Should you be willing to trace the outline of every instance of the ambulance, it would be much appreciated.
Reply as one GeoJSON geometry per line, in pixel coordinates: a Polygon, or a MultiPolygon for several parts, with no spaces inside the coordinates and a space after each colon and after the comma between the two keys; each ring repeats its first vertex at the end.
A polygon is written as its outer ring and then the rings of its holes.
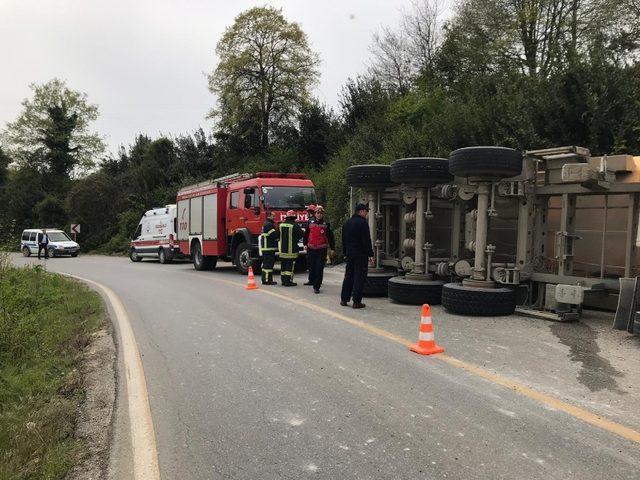
{"type": "Polygon", "coordinates": [[[177,206],[174,204],[168,204],[163,207],[150,209],[143,215],[136,230],[131,239],[129,251],[129,256],[132,262],[139,262],[146,258],[157,258],[163,264],[170,262],[176,258],[185,258],[181,252],[176,238],[177,222],[177,206]]]}

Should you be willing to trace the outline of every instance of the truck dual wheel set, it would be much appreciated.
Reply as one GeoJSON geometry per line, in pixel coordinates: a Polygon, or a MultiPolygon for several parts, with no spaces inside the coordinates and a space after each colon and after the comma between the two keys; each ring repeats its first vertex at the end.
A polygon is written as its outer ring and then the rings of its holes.
{"type": "Polygon", "coordinates": [[[467,147],[452,152],[449,158],[407,158],[396,160],[390,165],[359,165],[350,167],[346,174],[347,184],[363,193],[360,199],[369,205],[369,223],[374,251],[374,259],[365,288],[365,296],[382,296],[387,294],[392,301],[405,304],[442,304],[449,312],[467,315],[507,315],[514,312],[516,304],[516,291],[513,285],[501,285],[494,280],[492,271],[495,246],[487,244],[489,218],[497,215],[494,206],[496,184],[503,179],[520,176],[523,165],[523,155],[515,150],[498,147],[467,147]],[[462,242],[462,228],[472,241],[462,242]]]}

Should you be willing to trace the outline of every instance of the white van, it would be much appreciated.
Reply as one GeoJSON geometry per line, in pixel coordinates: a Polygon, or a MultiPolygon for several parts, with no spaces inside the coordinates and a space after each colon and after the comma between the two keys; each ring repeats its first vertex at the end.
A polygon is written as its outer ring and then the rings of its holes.
{"type": "Polygon", "coordinates": [[[177,206],[173,203],[161,208],[155,208],[147,211],[143,216],[131,240],[129,253],[130,259],[134,262],[140,262],[144,257],[153,258],[159,258],[160,263],[166,263],[175,258],[185,258],[180,251],[176,236],[177,222],[177,206]]]}
{"type": "MultiPolygon", "coordinates": [[[[47,228],[46,231],[49,239],[48,252],[50,257],[68,255],[76,258],[80,249],[79,244],[72,240],[64,231],[56,229],[51,229],[47,228]]],[[[37,255],[39,247],[38,241],[44,229],[27,229],[22,232],[21,241],[21,250],[24,256],[37,255]]]]}

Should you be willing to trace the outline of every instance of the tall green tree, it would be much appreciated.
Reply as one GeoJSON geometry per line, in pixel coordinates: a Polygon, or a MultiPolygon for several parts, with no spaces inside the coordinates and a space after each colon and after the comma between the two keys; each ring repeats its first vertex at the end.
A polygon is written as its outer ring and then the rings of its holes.
{"type": "Polygon", "coordinates": [[[257,133],[260,148],[264,150],[269,146],[279,128],[291,125],[295,120],[300,110],[309,99],[311,87],[317,82],[319,58],[311,49],[306,35],[297,23],[287,21],[280,10],[270,7],[254,7],[237,16],[233,25],[228,28],[217,45],[216,52],[220,61],[209,78],[209,89],[218,96],[218,108],[212,113],[219,121],[219,126],[224,132],[245,138],[257,133]]]}
{"type": "Polygon", "coordinates": [[[103,139],[89,127],[98,117],[98,107],[88,101],[86,94],[68,88],[63,80],[55,78],[43,84],[31,84],[33,96],[22,101],[23,110],[15,121],[8,123],[2,134],[3,145],[11,157],[20,165],[31,165],[43,172],[54,176],[67,177],[73,173],[85,171],[93,166],[105,147],[103,139]]]}

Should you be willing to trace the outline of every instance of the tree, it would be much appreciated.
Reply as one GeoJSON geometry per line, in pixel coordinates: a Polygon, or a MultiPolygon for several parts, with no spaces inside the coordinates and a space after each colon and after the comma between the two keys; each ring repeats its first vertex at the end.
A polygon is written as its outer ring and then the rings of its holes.
{"type": "Polygon", "coordinates": [[[310,88],[317,82],[319,58],[310,48],[306,35],[297,23],[287,21],[280,10],[269,7],[254,7],[237,16],[232,26],[227,29],[215,49],[220,60],[215,70],[209,77],[209,89],[218,96],[218,108],[213,113],[219,120],[221,129],[230,132],[236,131],[236,125],[244,125],[243,133],[248,133],[253,129],[259,133],[259,144],[262,149],[268,148],[274,134],[280,126],[290,125],[309,98],[310,88]]]}
{"type": "Polygon", "coordinates": [[[3,187],[6,182],[8,177],[8,173],[9,165],[11,164],[11,160],[9,156],[5,154],[0,146],[0,188],[3,187]]]}
{"type": "Polygon", "coordinates": [[[69,89],[63,80],[55,79],[40,85],[32,83],[33,98],[22,101],[23,111],[14,122],[8,123],[2,137],[5,148],[11,157],[21,165],[29,164],[56,176],[68,176],[76,170],[81,171],[91,168],[97,156],[103,152],[105,147],[103,140],[97,133],[90,131],[90,124],[98,118],[98,107],[88,102],[86,94],[69,89]]]}
{"type": "Polygon", "coordinates": [[[413,0],[411,10],[403,12],[399,28],[395,29],[386,26],[374,35],[370,51],[373,57],[370,69],[371,75],[385,86],[395,92],[406,93],[420,74],[430,77],[433,71],[435,58],[441,41],[441,9],[438,0],[413,0]]]}

